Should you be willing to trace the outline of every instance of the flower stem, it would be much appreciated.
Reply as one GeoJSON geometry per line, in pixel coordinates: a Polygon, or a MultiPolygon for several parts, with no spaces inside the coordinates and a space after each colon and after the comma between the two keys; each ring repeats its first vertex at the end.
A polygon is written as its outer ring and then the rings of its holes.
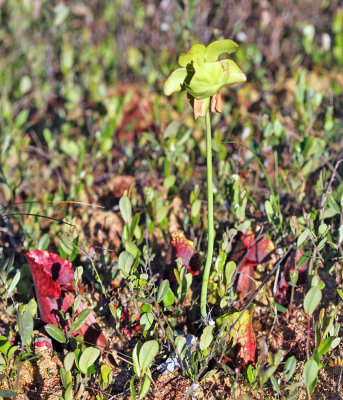
{"type": "Polygon", "coordinates": [[[201,296],[200,302],[200,306],[201,316],[206,319],[207,313],[206,309],[207,299],[207,293],[208,283],[212,261],[213,253],[214,241],[215,233],[214,229],[213,206],[213,193],[212,170],[212,149],[211,145],[212,137],[211,132],[210,113],[208,109],[205,116],[206,126],[207,152],[207,173],[208,207],[208,241],[207,254],[204,272],[203,274],[201,296]]]}

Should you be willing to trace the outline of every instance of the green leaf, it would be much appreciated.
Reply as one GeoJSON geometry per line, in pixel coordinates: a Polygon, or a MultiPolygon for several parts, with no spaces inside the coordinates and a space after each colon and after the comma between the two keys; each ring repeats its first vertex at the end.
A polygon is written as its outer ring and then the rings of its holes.
{"type": "Polygon", "coordinates": [[[136,396],[135,392],[134,383],[135,377],[133,376],[130,382],[130,389],[132,400],[136,400],[136,396]]]}
{"type": "Polygon", "coordinates": [[[297,240],[297,245],[298,247],[302,245],[308,237],[310,234],[310,232],[308,228],[306,228],[299,236],[297,240]]]}
{"type": "Polygon", "coordinates": [[[167,79],[164,86],[164,94],[168,96],[176,92],[180,92],[183,88],[184,82],[187,76],[188,72],[185,68],[179,68],[172,72],[170,76],[167,79]]]}
{"type": "Polygon", "coordinates": [[[166,296],[163,300],[163,303],[165,307],[169,307],[174,304],[175,300],[175,297],[173,292],[169,287],[169,289],[166,296]]]}
{"type": "Polygon", "coordinates": [[[66,371],[64,367],[61,367],[59,372],[62,384],[65,389],[67,386],[67,380],[66,371]]]}
{"type": "Polygon", "coordinates": [[[247,376],[250,384],[251,384],[255,381],[256,377],[255,375],[255,371],[252,365],[250,363],[247,370],[247,376]]]}
{"type": "Polygon", "coordinates": [[[278,312],[286,312],[289,310],[283,306],[282,305],[278,303],[273,301],[273,305],[275,306],[276,304],[276,308],[278,312]]]}
{"type": "Polygon", "coordinates": [[[331,350],[331,346],[334,339],[335,338],[331,336],[326,338],[325,338],[321,344],[318,349],[319,357],[321,357],[327,353],[331,350]]]}
{"type": "Polygon", "coordinates": [[[146,298],[139,298],[137,301],[144,304],[153,304],[154,301],[152,299],[146,298]]]}
{"type": "Polygon", "coordinates": [[[304,367],[303,375],[304,383],[307,388],[311,388],[315,382],[317,378],[318,371],[319,369],[316,361],[312,359],[311,359],[306,362],[306,363],[304,367]]]}
{"type": "Polygon", "coordinates": [[[75,356],[75,361],[76,367],[80,370],[79,364],[79,360],[81,355],[81,351],[78,347],[77,350],[76,348],[74,352],[75,356]]]}
{"type": "Polygon", "coordinates": [[[338,244],[341,244],[343,241],[343,225],[341,225],[338,230],[339,236],[338,240],[338,244]]]}
{"type": "Polygon", "coordinates": [[[66,343],[66,338],[62,330],[54,325],[53,324],[49,324],[45,326],[45,328],[46,332],[53,338],[59,342],[62,343],[66,343]]]}
{"type": "Polygon", "coordinates": [[[140,253],[140,251],[135,243],[131,242],[133,241],[126,240],[125,243],[125,251],[126,251],[134,256],[134,258],[138,257],[140,253]]]}
{"type": "Polygon", "coordinates": [[[200,339],[200,349],[203,351],[207,349],[210,345],[213,339],[213,331],[215,327],[214,325],[210,325],[205,327],[200,339]]]}
{"type": "Polygon", "coordinates": [[[79,360],[79,369],[85,374],[86,374],[89,367],[92,366],[100,354],[100,350],[98,348],[92,347],[88,347],[82,354],[79,360]]]}
{"type": "Polygon", "coordinates": [[[148,392],[150,388],[151,384],[151,382],[148,376],[149,375],[145,375],[143,381],[139,394],[139,399],[143,399],[148,392]]]}
{"type": "Polygon", "coordinates": [[[139,365],[142,372],[144,372],[151,364],[154,359],[157,355],[159,351],[159,346],[157,341],[155,340],[152,340],[145,342],[140,349],[138,355],[139,365]]]}
{"type": "Polygon", "coordinates": [[[80,283],[83,273],[83,267],[81,266],[79,266],[75,269],[74,274],[74,278],[78,284],[79,283],[80,283]]]}
{"type": "Polygon", "coordinates": [[[119,260],[118,265],[119,263],[119,268],[121,272],[124,277],[127,277],[130,273],[131,268],[134,262],[134,258],[132,254],[126,251],[123,251],[119,256],[119,260]]]}
{"type": "Polygon", "coordinates": [[[215,268],[217,272],[221,276],[222,276],[224,268],[224,264],[226,260],[227,256],[227,253],[223,251],[221,252],[220,252],[216,260],[215,264],[215,268]]]}
{"type": "Polygon", "coordinates": [[[66,372],[69,372],[71,369],[74,363],[75,359],[75,354],[72,352],[70,352],[65,356],[64,361],[64,365],[66,372]]]}
{"type": "Polygon", "coordinates": [[[141,369],[139,363],[138,355],[140,350],[142,346],[142,343],[140,342],[138,342],[134,348],[132,355],[132,358],[134,366],[134,371],[139,378],[141,375],[141,369]]]}
{"type": "Polygon", "coordinates": [[[338,346],[341,340],[341,338],[339,337],[335,337],[333,341],[332,340],[331,349],[332,350],[338,346]]]}
{"type": "Polygon", "coordinates": [[[27,303],[25,307],[31,314],[33,318],[34,318],[37,312],[37,303],[35,299],[36,298],[31,298],[31,300],[27,303]]]}
{"type": "Polygon", "coordinates": [[[237,267],[235,262],[234,261],[230,261],[226,264],[225,271],[225,275],[226,285],[228,286],[231,284],[232,278],[235,272],[237,267]]]}
{"type": "Polygon", "coordinates": [[[159,208],[158,209],[156,213],[156,220],[159,225],[167,215],[169,210],[169,207],[167,206],[163,206],[159,208]]]}
{"type": "Polygon", "coordinates": [[[270,201],[268,200],[266,200],[265,203],[265,209],[268,217],[271,218],[274,214],[273,206],[272,205],[270,201]]]}
{"type": "Polygon", "coordinates": [[[11,294],[17,285],[20,279],[21,273],[20,271],[17,271],[10,284],[7,290],[7,293],[10,294],[11,294]]]}
{"type": "Polygon", "coordinates": [[[290,356],[285,363],[283,373],[284,371],[284,374],[286,381],[289,381],[292,377],[295,371],[297,362],[295,356],[290,356]]]}
{"type": "Polygon", "coordinates": [[[164,180],[163,185],[166,189],[170,189],[174,184],[176,179],[176,176],[174,175],[171,175],[167,176],[164,180]]]}
{"type": "Polygon", "coordinates": [[[103,382],[103,386],[106,387],[107,387],[110,382],[111,374],[111,370],[106,364],[102,364],[100,369],[101,373],[102,380],[103,382]]]}
{"type": "Polygon", "coordinates": [[[43,251],[47,249],[50,243],[50,238],[49,234],[45,233],[47,234],[43,234],[39,240],[38,245],[38,250],[42,250],[43,251]]]}
{"type": "Polygon", "coordinates": [[[23,346],[25,346],[31,342],[31,340],[33,332],[33,318],[29,310],[25,310],[22,314],[20,310],[18,310],[17,315],[17,319],[18,329],[22,340],[23,346]]]}
{"type": "Polygon", "coordinates": [[[315,286],[310,289],[306,295],[304,301],[304,309],[307,314],[311,315],[314,311],[320,302],[322,297],[322,293],[319,287],[315,286]]]}
{"type": "MultiPolygon", "coordinates": [[[[5,360],[4,357],[0,356],[0,371],[2,371],[6,368],[6,364],[7,365],[5,360]]],[[[6,375],[2,374],[0,374],[0,381],[2,381],[6,375]]]]}
{"type": "Polygon", "coordinates": [[[140,320],[140,324],[142,328],[144,331],[148,331],[152,325],[154,321],[154,317],[152,313],[145,313],[141,316],[140,320]]]}
{"type": "Polygon", "coordinates": [[[119,205],[120,211],[125,222],[128,224],[131,222],[132,212],[132,208],[131,203],[128,197],[122,197],[119,202],[119,205]]]}
{"type": "Polygon", "coordinates": [[[215,41],[211,43],[206,47],[205,54],[205,61],[207,62],[214,61],[218,60],[218,58],[221,54],[225,53],[230,54],[238,50],[239,47],[234,41],[227,39],[225,40],[221,40],[215,41]]]}
{"type": "Polygon", "coordinates": [[[281,395],[281,391],[276,378],[273,375],[272,377],[271,375],[270,380],[276,392],[280,395],[281,395]]]}
{"type": "Polygon", "coordinates": [[[78,144],[75,141],[64,138],[61,142],[60,149],[66,154],[70,157],[74,158],[78,158],[80,149],[78,144]]]}
{"type": "Polygon", "coordinates": [[[8,338],[4,336],[0,336],[0,352],[5,355],[7,356],[8,352],[8,351],[11,347],[12,346],[11,343],[8,338]]]}
{"type": "Polygon", "coordinates": [[[90,309],[84,309],[77,315],[72,325],[71,329],[71,333],[73,333],[79,330],[83,325],[86,321],[91,311],[90,309]]]}
{"type": "Polygon", "coordinates": [[[170,285],[169,281],[166,279],[162,281],[158,290],[157,297],[157,302],[159,303],[164,300],[164,299],[167,295],[169,291],[170,285]]]}
{"type": "Polygon", "coordinates": [[[319,226],[318,231],[318,232],[320,235],[324,235],[328,228],[328,225],[324,223],[323,223],[319,226]]]}
{"type": "Polygon", "coordinates": [[[197,217],[199,215],[201,208],[201,201],[198,199],[194,201],[191,208],[191,213],[193,218],[197,217]]]}
{"type": "Polygon", "coordinates": [[[64,393],[64,400],[73,400],[73,396],[72,383],[69,383],[64,393]]]}
{"type": "Polygon", "coordinates": [[[14,356],[16,349],[17,351],[17,346],[13,346],[9,348],[7,355],[8,359],[12,359],[13,355],[14,356]]]}
{"type": "Polygon", "coordinates": [[[186,343],[187,341],[185,337],[180,335],[178,336],[177,336],[175,340],[176,350],[179,355],[180,355],[181,359],[183,359],[186,352],[186,343]]]}
{"type": "Polygon", "coordinates": [[[325,210],[323,217],[323,219],[330,218],[331,218],[337,214],[337,212],[333,207],[329,207],[329,208],[325,210]]]}
{"type": "Polygon", "coordinates": [[[311,254],[308,250],[307,252],[303,253],[297,264],[299,266],[301,266],[307,262],[311,256],[311,254]]]}
{"type": "Polygon", "coordinates": [[[72,308],[74,313],[77,311],[80,305],[82,299],[82,295],[78,294],[80,295],[77,295],[74,301],[72,308]]]}

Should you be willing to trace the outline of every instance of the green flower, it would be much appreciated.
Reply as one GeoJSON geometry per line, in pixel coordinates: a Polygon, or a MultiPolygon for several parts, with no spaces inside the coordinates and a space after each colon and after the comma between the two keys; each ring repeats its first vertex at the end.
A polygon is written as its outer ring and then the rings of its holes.
{"type": "Polygon", "coordinates": [[[181,53],[178,60],[181,67],[173,72],[166,81],[164,87],[164,91],[166,95],[185,90],[187,93],[194,110],[195,119],[199,116],[205,116],[211,100],[211,110],[220,112],[222,111],[220,90],[225,86],[246,81],[246,76],[240,69],[235,62],[224,57],[238,50],[238,45],[231,40],[221,40],[213,42],[206,47],[201,44],[194,44],[187,53],[181,53]],[[221,59],[219,61],[219,55],[223,55],[221,59]]]}

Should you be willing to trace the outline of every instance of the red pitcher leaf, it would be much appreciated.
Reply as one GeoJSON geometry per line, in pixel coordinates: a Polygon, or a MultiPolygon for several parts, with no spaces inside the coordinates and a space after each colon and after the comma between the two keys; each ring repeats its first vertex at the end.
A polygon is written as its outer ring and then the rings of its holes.
{"type": "Polygon", "coordinates": [[[240,244],[238,248],[247,250],[238,268],[238,275],[236,291],[240,300],[238,304],[239,305],[243,303],[255,289],[255,285],[254,281],[255,273],[254,267],[261,263],[266,261],[269,259],[275,248],[273,242],[267,237],[263,236],[260,240],[256,241],[255,236],[250,227],[242,236],[240,244]]]}
{"type": "Polygon", "coordinates": [[[72,282],[74,278],[74,273],[72,265],[69,261],[61,259],[58,255],[47,251],[34,250],[25,254],[25,256],[29,262],[35,285],[39,282],[40,283],[40,287],[46,294],[48,296],[52,298],[58,298],[61,293],[61,289],[65,289],[74,290],[72,286],[72,282]]]}
{"type": "MultiPolygon", "coordinates": [[[[47,251],[34,250],[25,254],[31,269],[36,292],[37,299],[41,317],[46,324],[50,323],[57,326],[60,324],[64,330],[67,328],[66,323],[60,315],[60,311],[71,313],[71,308],[75,300],[72,283],[74,279],[74,273],[72,265],[69,261],[61,259],[57,254],[47,252],[47,251]]],[[[84,325],[73,335],[81,334],[84,338],[85,342],[106,346],[107,342],[98,325],[94,316],[90,314],[84,325]]],[[[82,310],[86,308],[84,304],[80,303],[79,307],[75,314],[76,317],[82,310]]]]}
{"type": "Polygon", "coordinates": [[[256,287],[254,277],[255,275],[254,266],[244,261],[239,268],[236,288],[236,292],[238,296],[237,308],[244,304],[244,302],[248,300],[251,294],[254,293],[256,287]]]}
{"type": "Polygon", "coordinates": [[[276,302],[286,307],[289,304],[292,287],[289,283],[291,280],[291,276],[296,270],[298,273],[298,277],[297,284],[304,284],[307,278],[307,274],[308,262],[305,262],[303,265],[299,266],[297,264],[304,253],[304,250],[297,250],[292,251],[287,260],[283,271],[281,275],[281,278],[276,290],[275,297],[276,302]]]}
{"type": "MultiPolygon", "coordinates": [[[[229,335],[228,341],[229,343],[232,338],[234,345],[238,347],[237,356],[239,358],[243,361],[243,365],[252,362],[254,365],[255,361],[256,347],[256,339],[252,324],[252,311],[246,310],[235,326],[234,326],[229,335]]],[[[225,324],[225,331],[229,329],[236,321],[241,314],[241,312],[237,312],[220,318],[216,321],[220,324],[225,324]]]]}
{"type": "Polygon", "coordinates": [[[275,249],[273,242],[268,238],[264,236],[256,242],[255,240],[255,236],[252,232],[250,228],[249,228],[242,238],[243,244],[246,249],[247,249],[247,253],[245,257],[249,263],[254,264],[252,265],[257,265],[267,260],[271,255],[275,249]]]}
{"type": "Polygon", "coordinates": [[[29,263],[33,278],[38,303],[42,320],[46,323],[51,323],[55,325],[59,323],[64,327],[64,321],[60,318],[59,309],[65,312],[72,306],[74,299],[74,295],[72,295],[72,299],[66,295],[66,291],[62,293],[62,289],[73,290],[72,283],[74,276],[72,265],[69,261],[63,260],[56,254],[45,251],[34,250],[24,254],[29,263]]]}
{"type": "Polygon", "coordinates": [[[253,244],[255,240],[255,236],[251,228],[249,227],[243,234],[241,238],[241,240],[245,249],[249,249],[253,244]]]}
{"type": "Polygon", "coordinates": [[[172,244],[175,248],[176,252],[175,258],[181,258],[182,262],[182,265],[187,267],[188,272],[192,274],[193,276],[198,274],[201,264],[201,260],[199,255],[195,250],[193,241],[189,240],[185,237],[184,233],[180,231],[171,232],[172,244]]]}

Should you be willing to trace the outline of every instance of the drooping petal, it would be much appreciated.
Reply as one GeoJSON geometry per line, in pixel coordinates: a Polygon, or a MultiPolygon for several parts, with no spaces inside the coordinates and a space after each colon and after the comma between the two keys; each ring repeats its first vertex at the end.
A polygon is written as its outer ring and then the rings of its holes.
{"type": "Polygon", "coordinates": [[[227,39],[225,40],[221,40],[215,41],[211,43],[206,47],[205,54],[205,61],[207,62],[216,61],[221,54],[226,53],[230,54],[236,51],[239,47],[234,41],[227,39]]]}
{"type": "Polygon", "coordinates": [[[200,62],[204,61],[204,57],[206,49],[206,47],[202,44],[196,43],[198,44],[194,44],[188,52],[182,52],[179,57],[178,62],[180,66],[186,68],[188,64],[192,63],[194,61],[200,61],[200,62]]]}
{"type": "Polygon", "coordinates": [[[211,101],[211,111],[213,112],[217,112],[222,113],[223,103],[222,98],[221,91],[220,89],[217,93],[212,96],[211,101]]]}
{"type": "Polygon", "coordinates": [[[220,61],[222,65],[223,70],[227,71],[229,72],[228,77],[224,85],[231,85],[237,83],[241,83],[246,81],[246,76],[241,70],[235,62],[229,59],[225,59],[225,60],[220,61]]]}
{"type": "Polygon", "coordinates": [[[193,103],[194,118],[195,120],[199,117],[205,117],[210,104],[210,98],[200,99],[198,99],[194,98],[193,103]]]}
{"type": "Polygon", "coordinates": [[[164,94],[168,96],[176,92],[180,92],[181,90],[188,73],[186,69],[184,68],[180,68],[171,73],[171,74],[167,79],[164,86],[164,94]]]}

